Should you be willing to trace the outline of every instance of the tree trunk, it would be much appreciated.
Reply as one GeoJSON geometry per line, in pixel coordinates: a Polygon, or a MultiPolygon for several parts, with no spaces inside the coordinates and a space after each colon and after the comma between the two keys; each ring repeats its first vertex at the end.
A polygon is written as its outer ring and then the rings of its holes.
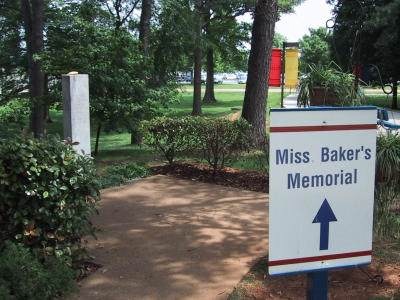
{"type": "MultiPolygon", "coordinates": [[[[150,24],[152,13],[153,0],[142,0],[142,6],[139,27],[139,34],[140,48],[146,61],[149,56],[150,34],[150,24]]],[[[138,145],[142,143],[142,136],[139,130],[135,128],[131,132],[131,145],[136,144],[138,145]]],[[[147,78],[142,78],[145,80],[147,78]]]]}
{"type": "Polygon", "coordinates": [[[99,142],[101,130],[102,126],[100,122],[97,127],[96,138],[95,145],[95,149],[93,155],[96,156],[98,155],[99,149],[99,142]]]}
{"type": "Polygon", "coordinates": [[[133,129],[131,132],[131,145],[140,145],[142,143],[143,137],[141,131],[137,129],[133,129]]]}
{"type": "Polygon", "coordinates": [[[52,121],[50,113],[50,106],[48,102],[49,90],[49,85],[48,87],[49,82],[48,78],[48,74],[45,74],[44,79],[44,95],[45,99],[44,108],[44,118],[46,123],[52,123],[52,121]]]}
{"type": "Polygon", "coordinates": [[[204,103],[215,103],[216,101],[214,89],[214,51],[212,47],[207,48],[207,72],[206,89],[205,94],[203,100],[204,103]]]}
{"type": "Polygon", "coordinates": [[[142,0],[142,6],[140,19],[139,28],[139,38],[141,49],[143,52],[145,57],[148,57],[149,53],[150,33],[150,24],[152,12],[153,0],[142,0]]]}
{"type": "Polygon", "coordinates": [[[27,47],[28,72],[29,76],[29,91],[32,104],[31,121],[31,130],[35,138],[40,138],[44,136],[45,126],[45,107],[43,102],[44,90],[44,73],[43,73],[39,62],[34,59],[34,56],[38,54],[43,50],[44,10],[44,0],[21,0],[21,8],[24,24],[26,45],[27,47]]]}
{"type": "Polygon", "coordinates": [[[196,5],[195,9],[196,17],[194,32],[195,37],[194,38],[195,42],[194,49],[194,81],[193,106],[192,115],[199,115],[202,113],[201,108],[201,70],[202,66],[201,62],[202,60],[201,39],[202,23],[201,10],[202,0],[196,0],[196,5]]]}
{"type": "Polygon", "coordinates": [[[398,82],[399,81],[395,80],[393,82],[393,88],[392,105],[392,109],[398,109],[398,100],[397,102],[398,94],[398,82]]]}
{"type": "Polygon", "coordinates": [[[272,50],[273,40],[275,27],[275,23],[277,19],[277,0],[258,0],[256,5],[252,30],[251,49],[248,64],[248,78],[246,86],[245,96],[243,106],[242,117],[248,121],[252,125],[253,129],[254,142],[258,146],[263,146],[265,142],[266,132],[266,100],[268,92],[268,84],[270,59],[272,50]]]}

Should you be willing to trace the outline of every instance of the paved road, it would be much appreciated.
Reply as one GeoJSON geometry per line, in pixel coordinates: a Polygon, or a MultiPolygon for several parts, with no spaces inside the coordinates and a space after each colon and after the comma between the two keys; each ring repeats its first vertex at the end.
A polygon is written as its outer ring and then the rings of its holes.
{"type": "Polygon", "coordinates": [[[106,190],[102,194],[102,203],[99,216],[94,219],[94,223],[102,229],[97,241],[91,239],[88,244],[91,253],[104,267],[83,281],[79,295],[72,298],[89,300],[94,299],[120,300],[135,299],[225,299],[232,289],[247,271],[255,258],[266,254],[268,245],[267,240],[268,230],[267,195],[209,184],[177,179],[160,175],[148,178],[124,187],[106,190]]]}

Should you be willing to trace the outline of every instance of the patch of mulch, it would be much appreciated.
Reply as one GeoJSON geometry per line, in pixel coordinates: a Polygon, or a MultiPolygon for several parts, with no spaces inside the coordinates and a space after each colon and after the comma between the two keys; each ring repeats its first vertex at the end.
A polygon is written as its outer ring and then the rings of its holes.
{"type": "MultiPolygon", "coordinates": [[[[396,263],[388,264],[376,259],[373,263],[367,267],[337,270],[329,272],[329,299],[400,299],[400,263],[396,263]],[[381,275],[384,278],[382,283],[379,279],[381,275]]],[[[232,300],[237,299],[306,299],[307,283],[307,275],[279,276],[272,277],[268,275],[267,268],[267,257],[263,257],[256,262],[248,273],[243,278],[241,282],[237,285],[228,298],[232,300]]]]}
{"type": "Polygon", "coordinates": [[[180,178],[210,183],[242,189],[260,192],[268,193],[269,189],[268,182],[268,178],[267,174],[261,172],[241,170],[227,167],[221,170],[217,171],[214,176],[213,171],[208,165],[189,163],[175,163],[177,164],[154,166],[150,168],[153,174],[171,175],[180,178]]]}

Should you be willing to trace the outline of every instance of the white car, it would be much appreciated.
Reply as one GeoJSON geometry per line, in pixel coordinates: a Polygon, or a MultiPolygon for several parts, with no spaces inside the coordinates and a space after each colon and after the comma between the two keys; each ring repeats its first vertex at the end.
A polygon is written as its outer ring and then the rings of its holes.
{"type": "Polygon", "coordinates": [[[238,83],[241,84],[245,84],[247,81],[247,74],[242,74],[238,76],[238,83]]]}
{"type": "Polygon", "coordinates": [[[214,77],[214,83],[217,84],[222,84],[223,82],[223,75],[221,74],[215,74],[214,77]]]}
{"type": "Polygon", "coordinates": [[[225,75],[225,79],[228,80],[237,80],[237,75],[232,73],[228,73],[225,75]]]}

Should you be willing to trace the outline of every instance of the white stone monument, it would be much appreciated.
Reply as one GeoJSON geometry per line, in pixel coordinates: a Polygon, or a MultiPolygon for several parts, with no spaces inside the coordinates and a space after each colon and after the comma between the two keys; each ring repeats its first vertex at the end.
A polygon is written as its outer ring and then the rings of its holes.
{"type": "Polygon", "coordinates": [[[89,94],[89,79],[87,74],[79,74],[76,72],[72,72],[62,76],[63,106],[63,111],[64,119],[63,123],[64,129],[64,138],[67,140],[71,140],[74,148],[78,153],[86,155],[91,155],[90,130],[89,94]]]}

